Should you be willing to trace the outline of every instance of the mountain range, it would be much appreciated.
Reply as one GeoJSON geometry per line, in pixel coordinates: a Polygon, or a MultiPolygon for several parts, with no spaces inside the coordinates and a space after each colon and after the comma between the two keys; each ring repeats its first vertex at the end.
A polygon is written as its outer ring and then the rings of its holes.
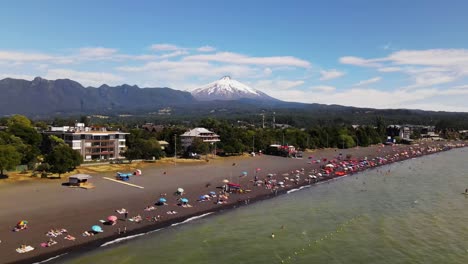
{"type": "Polygon", "coordinates": [[[169,106],[193,103],[195,100],[190,93],[168,88],[140,88],[137,86],[123,85],[112,87],[107,85],[103,85],[97,88],[91,87],[84,88],[80,83],[68,79],[48,80],[37,77],[31,81],[7,78],[0,81],[0,115],[20,114],[29,115],[79,114],[80,113],[103,113],[107,114],[114,113],[124,113],[130,111],[147,111],[169,106]]]}
{"type": "Polygon", "coordinates": [[[276,113],[277,121],[301,126],[313,123],[333,122],[337,123],[372,123],[377,116],[382,116],[391,122],[406,123],[433,124],[440,120],[452,120],[468,128],[468,113],[460,113],[399,109],[378,109],[351,107],[338,105],[310,104],[281,101],[271,97],[260,91],[225,76],[221,79],[189,92],[166,88],[142,88],[125,84],[113,87],[106,85],[98,87],[85,87],[75,81],[67,79],[49,80],[37,77],[32,81],[8,78],[0,80],[0,116],[19,114],[25,115],[31,118],[48,118],[56,116],[99,115],[116,116],[127,114],[144,118],[158,113],[163,109],[164,115],[158,118],[186,120],[194,120],[206,117],[214,117],[248,119],[257,120],[259,115],[276,113]]]}

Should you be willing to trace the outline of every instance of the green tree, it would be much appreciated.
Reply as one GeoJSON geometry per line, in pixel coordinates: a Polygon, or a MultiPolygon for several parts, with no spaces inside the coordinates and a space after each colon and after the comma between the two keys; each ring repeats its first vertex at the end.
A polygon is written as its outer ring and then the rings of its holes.
{"type": "Polygon", "coordinates": [[[190,152],[201,154],[207,154],[209,150],[209,146],[207,143],[203,142],[203,140],[199,138],[195,138],[192,143],[190,147],[188,148],[190,152]]]}
{"type": "Polygon", "coordinates": [[[20,138],[26,146],[26,150],[20,152],[23,154],[21,163],[26,164],[34,164],[36,161],[38,155],[40,155],[40,151],[39,147],[41,143],[42,139],[41,135],[32,125],[31,121],[27,118],[23,116],[19,115],[15,115],[8,119],[8,127],[7,132],[10,134],[20,138]]]}
{"type": "Polygon", "coordinates": [[[137,159],[153,159],[151,158],[159,159],[164,156],[164,152],[161,149],[159,142],[154,138],[148,139],[136,138],[128,148],[123,154],[127,159],[131,161],[137,159]]]}
{"type": "Polygon", "coordinates": [[[3,175],[4,171],[5,170],[9,170],[13,169],[18,165],[20,164],[21,160],[21,154],[17,151],[15,147],[7,145],[0,145],[0,175],[3,175]]]}
{"type": "Polygon", "coordinates": [[[50,172],[59,174],[59,177],[64,173],[72,171],[83,162],[82,156],[76,151],[67,145],[63,144],[60,144],[53,149],[51,153],[46,156],[45,160],[50,166],[50,172]]]}

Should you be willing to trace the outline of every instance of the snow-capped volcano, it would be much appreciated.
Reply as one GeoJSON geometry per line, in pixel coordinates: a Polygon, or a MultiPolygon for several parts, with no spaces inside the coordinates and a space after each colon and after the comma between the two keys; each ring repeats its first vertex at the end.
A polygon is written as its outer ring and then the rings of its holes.
{"type": "Polygon", "coordinates": [[[264,100],[277,100],[260,91],[252,88],[240,82],[230,78],[229,76],[225,76],[218,80],[196,89],[191,92],[194,97],[199,100],[234,100],[244,98],[264,100]]]}

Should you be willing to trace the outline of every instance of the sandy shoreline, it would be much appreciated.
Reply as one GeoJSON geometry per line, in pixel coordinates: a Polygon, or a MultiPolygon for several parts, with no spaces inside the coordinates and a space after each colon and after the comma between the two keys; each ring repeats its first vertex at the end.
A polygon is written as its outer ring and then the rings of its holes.
{"type": "MultiPolygon", "coordinates": [[[[94,176],[93,181],[97,187],[92,190],[71,189],[61,186],[59,181],[44,183],[39,182],[0,186],[0,198],[2,202],[2,210],[0,210],[0,239],[4,242],[0,244],[1,263],[31,263],[40,261],[69,252],[69,256],[81,253],[100,246],[105,242],[162,228],[181,222],[189,218],[211,212],[216,212],[244,205],[247,198],[252,202],[273,197],[275,193],[264,188],[248,186],[252,193],[231,195],[228,204],[217,205],[211,202],[195,202],[199,195],[216,190],[223,179],[229,179],[244,186],[249,184],[256,168],[262,168],[259,177],[263,178],[269,173],[281,174],[296,169],[306,168],[306,171],[317,168],[321,164],[307,164],[309,155],[319,158],[333,159],[340,152],[344,155],[351,154],[354,158],[382,156],[406,150],[411,146],[380,147],[374,146],[366,148],[358,148],[346,150],[321,150],[308,154],[302,159],[289,159],[271,156],[228,158],[204,164],[186,164],[146,167],[141,176],[130,181],[146,188],[138,189],[107,181],[101,177],[113,177],[114,173],[104,173],[94,176]],[[108,216],[114,214],[114,210],[123,207],[129,209],[131,217],[140,213],[143,217],[161,215],[163,219],[157,223],[145,221],[139,224],[120,221],[114,226],[103,226],[105,232],[94,237],[82,237],[81,233],[108,216]],[[73,242],[64,240],[62,236],[54,239],[60,243],[49,248],[40,248],[38,243],[49,240],[44,234],[51,228],[65,228],[78,239],[73,242]],[[175,197],[171,195],[179,187],[184,187],[193,208],[182,208],[176,205],[175,197]],[[151,212],[145,212],[143,208],[154,203],[159,197],[159,193],[167,193],[168,205],[151,212]],[[18,232],[11,232],[11,228],[21,219],[30,220],[30,229],[18,232]],[[24,243],[37,247],[34,251],[24,254],[15,253],[15,248],[24,243]],[[117,229],[127,227],[127,233],[118,235],[117,229]],[[179,213],[175,215],[168,215],[164,212],[175,209],[179,213]],[[242,171],[247,171],[249,175],[243,178],[238,177],[242,171]],[[212,186],[206,187],[209,182],[212,186]]],[[[292,189],[307,185],[304,181],[297,185],[279,189],[277,195],[281,195],[292,189]]],[[[441,143],[428,143],[434,145],[441,143]]]]}

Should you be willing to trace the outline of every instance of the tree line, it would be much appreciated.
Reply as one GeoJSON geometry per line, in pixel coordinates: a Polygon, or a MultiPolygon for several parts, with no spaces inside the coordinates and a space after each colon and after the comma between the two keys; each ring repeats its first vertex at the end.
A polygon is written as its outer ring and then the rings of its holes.
{"type": "MultiPolygon", "coordinates": [[[[133,122],[123,123],[101,123],[96,125],[113,130],[118,130],[129,133],[126,138],[126,149],[122,154],[127,160],[146,159],[159,159],[166,156],[213,153],[216,149],[218,154],[231,155],[236,155],[247,152],[266,150],[271,144],[292,145],[299,149],[338,148],[350,148],[358,146],[367,146],[384,142],[386,138],[388,121],[381,117],[376,117],[371,124],[356,127],[346,123],[338,124],[325,122],[302,128],[291,127],[283,128],[262,128],[260,124],[254,125],[244,121],[214,118],[206,118],[189,123],[166,124],[156,131],[148,131],[142,128],[140,123],[133,122]],[[220,136],[221,141],[214,144],[205,143],[197,138],[187,150],[182,147],[180,135],[194,127],[204,127],[214,132],[220,136]],[[168,145],[163,151],[160,145],[161,140],[168,141],[168,145]]],[[[0,126],[5,127],[0,132],[0,173],[4,174],[4,170],[11,170],[21,163],[43,174],[52,173],[62,174],[73,170],[83,162],[81,155],[70,147],[61,139],[55,136],[40,133],[47,129],[48,123],[43,121],[34,122],[23,116],[17,115],[0,119],[0,126]]],[[[456,130],[450,127],[450,122],[443,121],[435,128],[449,138],[457,138],[456,130]]],[[[49,123],[54,126],[74,125],[77,120],[56,118],[49,123]]],[[[88,126],[94,124],[87,116],[82,116],[78,120],[88,126]]],[[[421,136],[416,130],[410,137],[416,139],[421,136]]]]}
{"type": "Polygon", "coordinates": [[[83,159],[79,153],[71,148],[61,139],[55,136],[46,136],[40,133],[40,130],[47,126],[42,122],[34,123],[25,116],[15,115],[9,118],[2,119],[0,123],[5,129],[0,132],[0,175],[4,175],[5,170],[14,170],[18,165],[22,164],[26,165],[28,169],[33,169],[41,172],[45,176],[49,173],[56,173],[60,176],[62,174],[73,170],[82,163],[83,159]]]}

